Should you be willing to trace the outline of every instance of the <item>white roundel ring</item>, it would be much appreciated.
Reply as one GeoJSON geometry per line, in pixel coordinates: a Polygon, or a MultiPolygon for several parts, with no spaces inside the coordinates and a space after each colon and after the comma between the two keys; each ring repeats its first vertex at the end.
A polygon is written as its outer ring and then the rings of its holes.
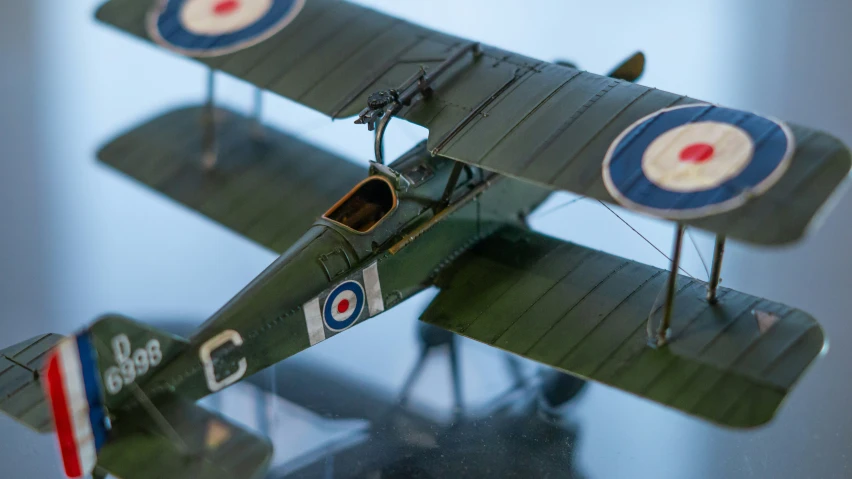
{"type": "Polygon", "coordinates": [[[795,149],[794,136],[786,125],[778,121],[751,113],[705,104],[697,104],[663,109],[639,120],[624,131],[610,146],[603,163],[604,182],[609,193],[621,204],[631,209],[669,219],[691,219],[724,212],[741,206],[748,198],[765,192],[784,175],[795,149]]]}
{"type": "Polygon", "coordinates": [[[147,28],[152,39],[169,49],[191,56],[215,56],[233,52],[256,44],[270,37],[291,23],[301,11],[306,0],[161,0],[149,14],[147,28]]]}
{"type": "Polygon", "coordinates": [[[362,314],[365,304],[365,295],[363,287],[356,281],[346,281],[335,287],[327,297],[323,309],[323,320],[327,328],[332,331],[341,331],[348,328],[354,324],[362,314]]]}

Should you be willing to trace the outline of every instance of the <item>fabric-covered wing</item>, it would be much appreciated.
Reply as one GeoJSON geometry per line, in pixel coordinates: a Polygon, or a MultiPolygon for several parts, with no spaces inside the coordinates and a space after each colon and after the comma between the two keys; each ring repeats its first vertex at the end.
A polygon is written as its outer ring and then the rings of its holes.
{"type": "Polygon", "coordinates": [[[712,305],[706,301],[706,286],[682,276],[678,279],[670,345],[657,349],[650,348],[645,326],[652,308],[661,315],[657,299],[668,277],[667,271],[524,230],[507,228],[493,235],[459,258],[437,277],[441,291],[422,316],[423,321],[574,374],[612,386],[729,427],[752,427],[768,422],[797,379],[824,348],[823,332],[812,317],[799,310],[732,290],[720,289],[719,303],[712,305]]]}
{"type": "Polygon", "coordinates": [[[46,433],[53,430],[52,419],[40,378],[40,373],[48,352],[63,336],[56,334],[46,334],[32,338],[0,351],[0,411],[6,414],[40,433],[46,433]]]}
{"type": "MultiPolygon", "coordinates": [[[[396,87],[420,67],[438,65],[461,40],[423,28],[405,21],[342,0],[308,0],[290,24],[264,41],[229,54],[199,58],[203,63],[334,117],[342,118],[352,116],[365,106],[367,96],[375,90],[396,87]]],[[[98,19],[146,40],[153,41],[146,27],[149,13],[158,2],[142,0],[111,0],[103,5],[96,13],[98,19]]]]}
{"type": "MultiPolygon", "coordinates": [[[[429,129],[428,147],[435,153],[510,176],[616,203],[605,187],[601,169],[606,152],[617,136],[640,118],[664,108],[695,103],[694,99],[525,57],[484,45],[478,58],[469,54],[436,82],[428,101],[416,101],[398,115],[429,129]]],[[[399,87],[423,66],[428,72],[469,42],[341,0],[308,0],[287,25],[269,36],[245,42],[233,53],[199,58],[205,63],[334,117],[350,117],[363,108],[370,93],[399,87]]],[[[785,243],[801,238],[812,219],[850,169],[849,151],[835,138],[806,128],[791,126],[796,148],[785,174],[764,196],[746,196],[746,202],[734,210],[684,220],[687,224],[754,243],[785,243]]],[[[145,22],[153,3],[134,0],[110,0],[97,12],[98,19],[151,41],[145,22]]],[[[206,43],[212,51],[221,42],[219,38],[206,43]]]]}
{"type": "Polygon", "coordinates": [[[204,107],[188,107],[169,112],[140,126],[112,141],[99,151],[99,159],[106,164],[270,249],[280,253],[287,249],[321,214],[366,176],[366,169],[287,134],[267,127],[258,137],[257,124],[252,120],[229,110],[216,110],[219,155],[216,166],[209,171],[202,168],[201,160],[204,107]]]}
{"type": "Polygon", "coordinates": [[[272,454],[272,447],[268,440],[246,430],[225,418],[184,400],[177,399],[171,402],[156,406],[162,417],[153,418],[145,411],[129,412],[119,416],[114,422],[109,439],[98,455],[98,469],[124,479],[175,479],[194,478],[217,479],[259,479],[263,476],[272,454]],[[163,422],[168,423],[168,430],[163,422]]]}

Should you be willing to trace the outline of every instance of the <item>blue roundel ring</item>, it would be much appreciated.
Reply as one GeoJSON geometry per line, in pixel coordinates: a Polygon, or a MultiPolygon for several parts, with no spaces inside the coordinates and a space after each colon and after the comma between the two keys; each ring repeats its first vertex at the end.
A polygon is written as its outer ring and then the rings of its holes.
{"type": "Polygon", "coordinates": [[[363,311],[365,303],[365,295],[363,287],[356,281],[351,280],[342,283],[337,286],[330,292],[325,301],[323,309],[323,319],[326,326],[329,330],[337,332],[341,331],[350,327],[358,320],[363,311]],[[334,314],[333,307],[335,300],[342,294],[347,292],[351,292],[354,296],[355,304],[348,307],[343,318],[336,319],[334,314]]]}
{"type": "Polygon", "coordinates": [[[686,219],[697,218],[732,210],[740,206],[751,197],[761,194],[775,184],[784,174],[795,150],[795,139],[788,127],[781,122],[751,113],[707,104],[696,104],[669,108],[658,111],[639,120],[622,132],[610,146],[603,163],[603,177],[606,188],[617,202],[630,209],[668,219],[686,219]],[[671,130],[687,125],[695,124],[699,127],[704,122],[731,125],[744,134],[753,148],[752,153],[738,173],[711,186],[697,191],[671,191],[650,180],[643,169],[646,153],[654,141],[671,130]]]}
{"type": "MultiPolygon", "coordinates": [[[[211,57],[234,52],[255,45],[275,34],[292,22],[302,10],[306,0],[269,0],[271,4],[268,10],[253,22],[239,29],[218,34],[202,34],[194,32],[183,23],[181,13],[186,6],[196,0],[160,0],[148,15],[147,27],[149,35],[154,41],[169,49],[188,56],[201,57],[211,57]]],[[[252,0],[239,0],[243,2],[252,0]]]]}

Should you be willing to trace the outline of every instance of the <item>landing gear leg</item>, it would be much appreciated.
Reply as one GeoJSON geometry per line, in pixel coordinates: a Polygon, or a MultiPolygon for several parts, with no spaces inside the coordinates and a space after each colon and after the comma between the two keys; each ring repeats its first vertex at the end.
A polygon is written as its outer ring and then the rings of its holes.
{"type": "Polygon", "coordinates": [[[453,418],[455,422],[461,419],[463,408],[462,387],[460,365],[457,343],[456,338],[452,337],[448,345],[451,370],[454,403],[453,418]]]}
{"type": "Polygon", "coordinates": [[[411,391],[425,364],[426,359],[429,353],[429,348],[423,348],[420,353],[420,355],[414,367],[410,373],[402,389],[398,402],[400,406],[405,406],[409,399],[411,391]]]}
{"type": "Polygon", "coordinates": [[[457,342],[454,334],[426,323],[419,323],[419,332],[421,347],[420,355],[402,389],[398,402],[399,406],[405,406],[409,399],[411,391],[424,366],[429,353],[440,346],[444,346],[448,348],[451,371],[454,403],[453,416],[454,422],[462,417],[463,405],[461,371],[457,342]]]}

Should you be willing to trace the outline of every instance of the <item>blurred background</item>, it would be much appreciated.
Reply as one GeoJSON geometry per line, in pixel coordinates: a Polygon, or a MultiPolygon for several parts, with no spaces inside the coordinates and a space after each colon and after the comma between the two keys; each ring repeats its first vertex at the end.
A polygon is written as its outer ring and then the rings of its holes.
{"type": "MultiPolygon", "coordinates": [[[[0,0],[0,305],[0,345],[11,344],[43,332],[68,333],[110,310],[148,321],[201,323],[275,258],[273,254],[95,163],[94,151],[117,134],[166,109],[204,99],[204,68],[94,22],[93,13],[100,1],[0,0]]],[[[828,131],[852,145],[852,97],[849,93],[852,3],[840,0],[660,0],[591,2],[574,0],[429,0],[360,0],[371,6],[431,27],[543,59],[570,59],[589,71],[604,73],[638,48],[649,56],[643,84],[730,106],[752,110],[828,131]]],[[[748,433],[723,430],[609,388],[592,385],[562,411],[572,433],[542,438],[541,444],[559,444],[561,453],[548,453],[551,477],[630,478],[821,478],[852,477],[852,391],[848,380],[852,356],[851,293],[852,198],[844,187],[820,228],[796,246],[766,249],[730,242],[723,271],[724,285],[804,309],[820,320],[831,343],[830,352],[808,372],[771,425],[748,433]]],[[[313,385],[331,395],[371,393],[377,398],[395,398],[419,356],[416,317],[434,292],[427,291],[400,307],[279,365],[295,388],[303,375],[323,371],[330,384],[313,385]]],[[[665,268],[667,260],[595,201],[582,201],[533,218],[533,227],[549,234],[665,268]]],[[[283,99],[266,94],[265,120],[364,165],[372,156],[372,135],[347,120],[335,122],[283,99]]],[[[0,478],[62,477],[53,438],[37,436],[0,416],[0,478]]],[[[488,407],[512,385],[500,354],[466,340],[459,343],[465,401],[474,409],[488,407]]],[[[440,423],[453,404],[447,358],[439,356],[428,364],[412,392],[411,407],[440,423]]],[[[219,75],[216,101],[240,109],[249,109],[253,89],[238,80],[219,75]]],[[[394,157],[425,137],[425,130],[399,121],[388,130],[387,156],[394,157]]],[[[662,250],[669,251],[674,230],[670,224],[625,214],[629,222],[662,250]]],[[[710,258],[713,238],[694,231],[696,247],[686,241],[684,268],[698,278],[705,276],[697,251],[710,258]]],[[[502,431],[482,426],[466,439],[481,441],[471,454],[511,455],[514,450],[494,447],[502,431]]],[[[535,414],[511,429],[538,439],[535,414]]],[[[557,193],[541,211],[568,201],[572,196],[557,193]]],[[[305,477],[349,477],[323,472],[305,472],[305,477]]],[[[465,473],[477,478],[475,465],[465,473]]],[[[373,451],[387,447],[374,441],[373,451]]]]}

